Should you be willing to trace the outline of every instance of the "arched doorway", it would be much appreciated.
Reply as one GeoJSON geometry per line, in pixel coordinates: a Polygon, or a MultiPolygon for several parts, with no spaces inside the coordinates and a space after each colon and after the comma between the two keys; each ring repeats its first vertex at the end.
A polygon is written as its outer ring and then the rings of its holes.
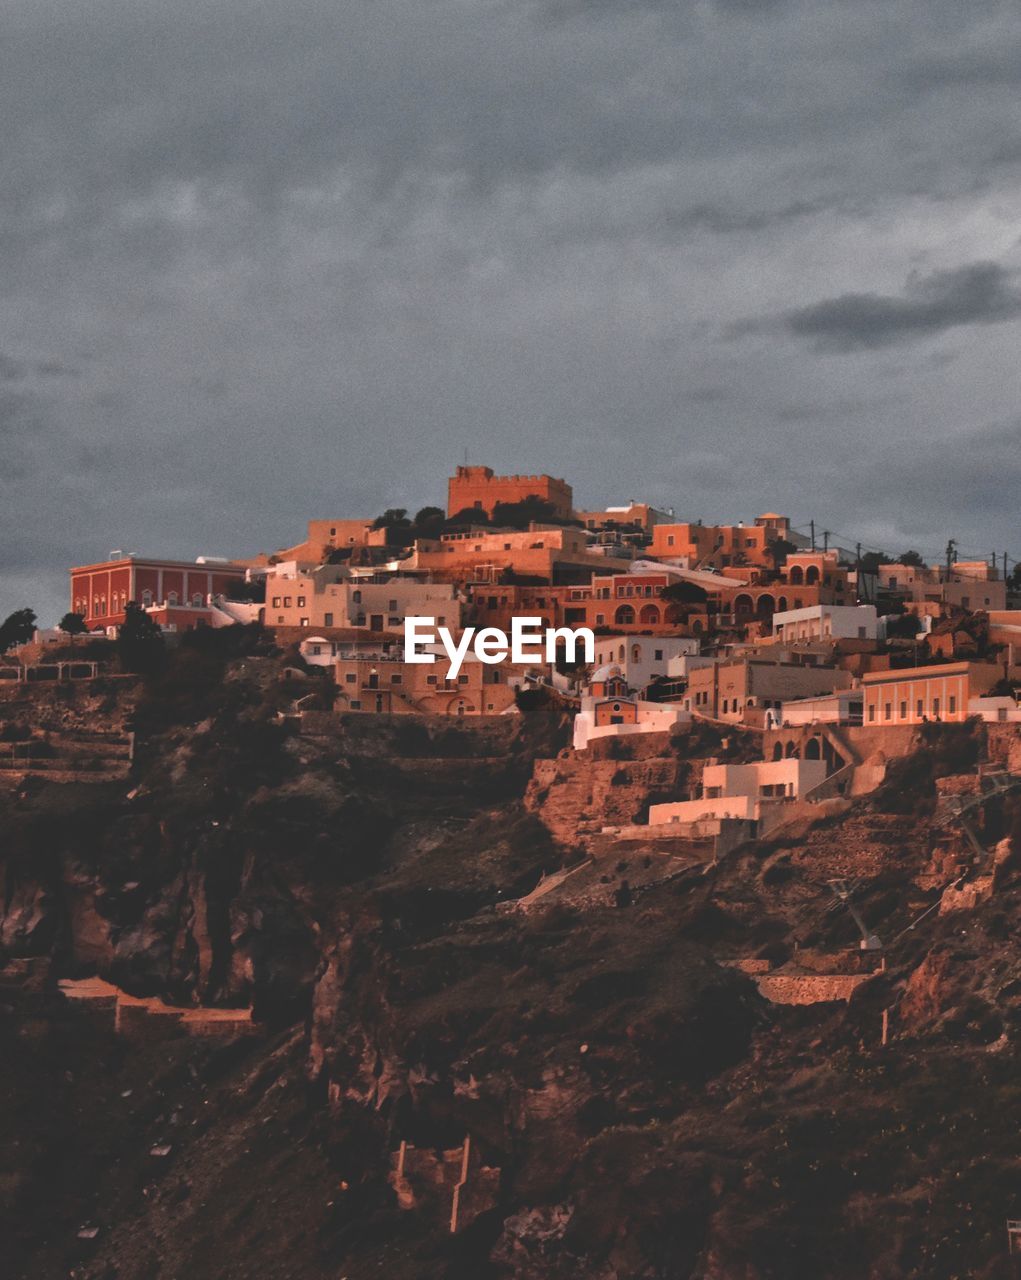
{"type": "Polygon", "coordinates": [[[660,619],[660,612],[658,607],[654,605],[648,604],[641,609],[640,616],[641,623],[654,625],[659,623],[660,619]]]}
{"type": "Polygon", "coordinates": [[[809,760],[818,760],[822,758],[821,740],[817,737],[811,737],[805,746],[804,759],[809,760]]]}

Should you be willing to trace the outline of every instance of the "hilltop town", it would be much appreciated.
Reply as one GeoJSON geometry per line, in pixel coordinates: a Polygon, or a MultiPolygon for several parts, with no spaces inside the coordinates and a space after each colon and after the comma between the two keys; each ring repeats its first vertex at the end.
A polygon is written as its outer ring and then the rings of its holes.
{"type": "Polygon", "coordinates": [[[1021,1245],[1021,1180],[1017,1168],[1021,873],[1021,580],[1008,559],[864,552],[774,513],[714,526],[640,504],[582,512],[565,480],[464,465],[450,479],[446,508],[311,520],[301,543],[235,560],[123,556],[70,569],[69,612],[51,629],[21,611],[0,625],[0,1115],[0,1204],[8,1213],[11,1275],[134,1280],[163,1275],[373,1276],[407,1280],[784,1280],[801,1275],[847,1280],[1007,1279],[1021,1245]],[[427,616],[457,636],[527,616],[545,628],[592,631],[592,659],[555,645],[549,660],[485,662],[469,651],[458,671],[408,660],[406,621],[427,616]]]}
{"type": "Polygon", "coordinates": [[[1021,580],[1004,559],[962,561],[950,541],[944,563],[927,565],[911,550],[894,559],[829,547],[829,536],[795,532],[788,517],[772,512],[732,524],[707,525],[638,502],[597,511],[576,510],[571,485],[548,475],[496,476],[489,467],[464,465],[449,479],[446,509],[391,510],[374,519],[312,519],[302,543],[235,561],[201,556],[195,563],[122,554],[70,570],[69,612],[61,629],[37,630],[6,649],[0,679],[14,684],[94,678],[117,667],[116,641],[125,625],[171,643],[190,632],[256,624],[293,658],[296,671],[321,677],[320,698],[334,713],[459,718],[517,714],[520,693],[544,686],[573,713],[573,747],[581,752],[594,740],[680,730],[699,721],[760,731],[763,756],[742,774],[711,775],[700,794],[656,810],[652,822],[688,822],[722,816],[760,823],[780,811],[775,803],[831,792],[860,794],[883,780],[882,762],[900,754],[921,724],[1021,722],[1014,644],[1021,636],[1021,580]],[[485,664],[470,652],[453,680],[440,667],[411,662],[404,646],[405,620],[427,615],[456,639],[466,627],[508,629],[514,618],[531,618],[546,629],[589,627],[596,639],[595,660],[485,664]]]}

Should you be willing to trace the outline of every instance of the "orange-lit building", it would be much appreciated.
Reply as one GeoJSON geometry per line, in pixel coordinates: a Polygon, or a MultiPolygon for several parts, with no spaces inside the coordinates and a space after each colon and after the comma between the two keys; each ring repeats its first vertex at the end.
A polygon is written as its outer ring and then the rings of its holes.
{"type": "Polygon", "coordinates": [[[515,706],[515,688],[508,681],[522,676],[524,669],[509,663],[494,665],[482,663],[472,654],[467,655],[458,676],[452,680],[446,679],[447,659],[441,654],[435,664],[404,662],[403,650],[398,650],[369,656],[363,652],[340,653],[334,663],[334,676],[338,689],[335,710],[383,714],[440,715],[457,717],[504,714],[515,706]]]}
{"type": "Polygon", "coordinates": [[[127,556],[71,569],[71,611],[81,614],[90,630],[120,625],[124,620],[126,604],[131,600],[147,610],[157,606],[163,610],[155,617],[161,624],[172,623],[179,629],[186,629],[205,617],[205,608],[211,596],[230,593],[231,588],[245,580],[245,567],[216,559],[184,562],[127,556]]]}
{"type": "Polygon", "coordinates": [[[970,699],[986,693],[1003,677],[1003,668],[995,664],[961,662],[863,674],[861,681],[864,698],[864,725],[884,725],[920,724],[927,721],[962,722],[968,718],[970,699]]]}
{"type": "Polygon", "coordinates": [[[545,475],[520,475],[498,476],[487,466],[458,466],[455,475],[448,480],[448,515],[452,516],[466,510],[480,510],[491,516],[496,503],[511,504],[520,502],[530,497],[537,497],[550,504],[556,515],[569,520],[573,512],[573,490],[564,480],[545,475]]]}
{"type": "Polygon", "coordinates": [[[509,573],[540,582],[586,581],[598,568],[625,567],[628,561],[591,553],[585,532],[574,527],[533,524],[527,531],[490,529],[484,526],[443,534],[440,539],[417,539],[412,555],[402,563],[408,572],[426,572],[435,577],[448,580],[497,582],[509,573]]]}
{"type": "Polygon", "coordinates": [[[656,524],[652,529],[652,540],[649,554],[657,558],[684,560],[689,568],[718,568],[748,565],[773,567],[774,561],[768,550],[776,540],[790,540],[790,523],[788,517],[773,513],[765,513],[748,526],[744,524],[717,526],[696,523],[656,524]]]}
{"type": "Polygon", "coordinates": [[[600,510],[575,512],[575,516],[585,528],[591,531],[617,530],[628,531],[639,531],[646,534],[650,534],[655,525],[673,522],[673,512],[665,512],[645,503],[637,503],[633,501],[626,506],[610,507],[600,510]]]}

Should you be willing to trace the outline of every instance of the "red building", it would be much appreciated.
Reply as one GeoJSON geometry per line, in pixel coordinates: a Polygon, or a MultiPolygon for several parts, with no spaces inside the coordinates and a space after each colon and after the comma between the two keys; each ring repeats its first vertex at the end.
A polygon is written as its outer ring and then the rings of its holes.
{"type": "Polygon", "coordinates": [[[560,518],[569,519],[573,512],[573,490],[564,480],[544,475],[524,475],[496,476],[490,468],[483,466],[458,466],[455,475],[448,480],[448,515],[454,515],[466,510],[483,510],[490,516],[497,503],[512,504],[534,496],[548,502],[560,518]]]}
{"type": "Polygon", "coordinates": [[[210,596],[228,593],[232,586],[245,580],[245,566],[220,561],[193,562],[147,559],[129,556],[71,569],[71,611],[83,615],[90,630],[120,625],[124,620],[126,603],[132,601],[147,609],[159,608],[158,621],[175,623],[183,628],[195,625],[201,615],[194,611],[205,609],[210,596]]]}

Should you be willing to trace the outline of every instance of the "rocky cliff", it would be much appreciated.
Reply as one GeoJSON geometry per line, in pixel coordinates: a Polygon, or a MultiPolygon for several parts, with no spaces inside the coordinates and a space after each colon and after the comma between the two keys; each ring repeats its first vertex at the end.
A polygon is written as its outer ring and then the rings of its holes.
{"type": "Polygon", "coordinates": [[[565,754],[568,723],[556,704],[538,701],[517,717],[475,726],[290,715],[296,695],[272,654],[184,654],[173,670],[89,713],[137,736],[129,778],[60,784],[33,775],[0,793],[3,870],[0,1189],[8,1273],[22,1277],[345,1276],[680,1280],[1009,1276],[1004,1220],[1021,1213],[1017,1160],[1021,886],[1011,852],[1021,808],[1009,793],[976,815],[981,843],[1000,847],[988,894],[970,910],[938,911],[945,882],[986,872],[940,810],[941,778],[974,773],[988,747],[948,737],[928,744],[872,799],[821,809],[818,823],[710,859],[708,850],[646,852],[631,896],[570,895],[570,879],[523,911],[517,905],[549,873],[586,857],[585,828],[639,820],[649,801],[689,786],[706,758],[744,747],[691,735],[614,753],[565,754]],[[96,973],[125,993],[187,1006],[252,1008],[255,1031],[240,1038],[180,1034],[151,1017],[130,1037],[95,1005],[61,996],[56,980],[96,973]],[[860,954],[858,925],[828,881],[850,879],[855,908],[884,942],[884,961],[860,954]]]}

